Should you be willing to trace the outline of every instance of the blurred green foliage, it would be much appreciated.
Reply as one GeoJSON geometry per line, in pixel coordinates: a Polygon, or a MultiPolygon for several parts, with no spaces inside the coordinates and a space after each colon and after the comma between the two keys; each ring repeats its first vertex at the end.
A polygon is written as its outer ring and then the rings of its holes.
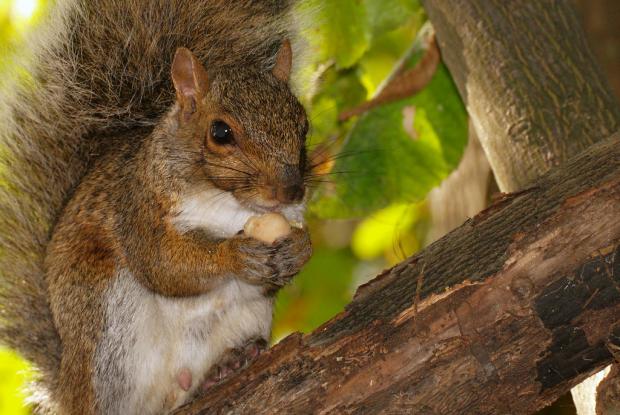
{"type": "Polygon", "coordinates": [[[361,116],[351,129],[342,150],[345,156],[337,159],[334,166],[334,187],[324,186],[319,190],[313,211],[322,216],[333,217],[360,217],[392,203],[415,202],[423,199],[430,190],[441,182],[457,165],[467,139],[466,131],[467,123],[466,113],[446,68],[441,65],[432,81],[417,95],[378,107],[361,116]]]}
{"type": "Polygon", "coordinates": [[[275,342],[290,332],[297,331],[307,332],[317,327],[334,315],[341,311],[350,300],[351,292],[351,278],[356,261],[347,248],[331,249],[324,246],[315,247],[313,258],[299,275],[295,277],[295,282],[281,291],[277,298],[275,310],[277,323],[274,327],[273,336],[275,342]]]}
{"type": "Polygon", "coordinates": [[[417,1],[389,0],[377,0],[326,2],[312,0],[303,7],[320,5],[316,23],[308,32],[309,43],[314,49],[315,61],[310,64],[319,80],[319,85],[306,100],[313,128],[310,139],[312,146],[329,139],[333,151],[337,153],[329,182],[315,192],[311,212],[321,217],[360,218],[392,203],[410,203],[422,200],[431,188],[437,185],[457,164],[466,142],[466,113],[446,68],[441,66],[431,83],[420,93],[415,96],[374,109],[355,120],[344,123],[338,122],[338,114],[344,110],[354,107],[375,94],[380,85],[404,59],[404,67],[415,65],[420,56],[421,42],[413,43],[425,19],[422,9],[417,1]]]}
{"type": "MultiPolygon", "coordinates": [[[[317,10],[306,33],[312,58],[301,71],[307,79],[317,81],[304,90],[302,99],[308,111],[312,128],[309,138],[310,148],[329,152],[331,172],[316,181],[310,208],[309,221],[316,253],[293,283],[280,292],[277,299],[273,335],[275,341],[294,331],[309,332],[343,309],[357,286],[381,270],[418,250],[424,243],[429,214],[424,198],[430,189],[440,183],[458,163],[466,141],[466,118],[465,111],[447,70],[442,65],[425,90],[413,97],[379,107],[366,114],[343,123],[338,121],[338,114],[371,98],[400,63],[415,65],[421,54],[421,42],[416,40],[425,21],[424,12],[417,0],[307,0],[300,5],[301,11],[317,10]],[[324,218],[337,218],[326,222],[324,218]]],[[[20,47],[24,35],[49,3],[42,0],[0,0],[0,76],[9,56],[17,52],[28,53],[20,47]],[[22,12],[16,12],[16,4],[32,2],[22,12]],[[32,4],[36,6],[28,16],[25,12],[32,4]]],[[[7,350],[0,353],[0,414],[18,414],[22,403],[16,389],[25,379],[19,372],[27,366],[7,350]]]]}
{"type": "Polygon", "coordinates": [[[330,156],[323,162],[332,170],[317,180],[310,206],[310,217],[339,219],[349,228],[348,237],[331,249],[332,239],[342,239],[343,226],[325,230],[316,219],[313,229],[315,254],[303,271],[278,297],[274,326],[274,339],[296,330],[310,331],[341,310],[349,300],[356,286],[370,277],[380,268],[396,262],[418,250],[424,243],[428,214],[424,199],[429,190],[440,183],[458,163],[467,139],[466,112],[446,68],[441,66],[428,86],[416,96],[378,107],[355,119],[339,123],[338,116],[342,111],[356,106],[375,95],[383,83],[397,68],[414,66],[422,55],[422,28],[426,19],[419,2],[412,0],[346,0],[340,1],[311,0],[301,3],[301,13],[318,9],[305,35],[312,50],[312,59],[302,71],[317,83],[302,97],[311,121],[310,148],[330,156]]]}
{"type": "Polygon", "coordinates": [[[424,240],[429,217],[429,213],[425,202],[406,204],[393,204],[377,212],[357,225],[351,239],[351,248],[356,257],[362,260],[370,260],[380,257],[385,258],[389,264],[393,264],[419,249],[424,240]]]}

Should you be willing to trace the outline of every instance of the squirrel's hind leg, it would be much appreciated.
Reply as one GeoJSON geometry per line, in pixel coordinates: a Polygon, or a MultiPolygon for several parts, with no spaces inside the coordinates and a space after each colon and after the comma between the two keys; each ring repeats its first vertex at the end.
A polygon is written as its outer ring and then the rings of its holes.
{"type": "Polygon", "coordinates": [[[211,368],[204,377],[199,388],[196,390],[195,397],[203,395],[208,392],[211,387],[227,378],[232,374],[246,367],[266,349],[268,345],[265,339],[260,338],[250,340],[243,346],[236,348],[229,349],[220,360],[220,361],[211,368]]]}

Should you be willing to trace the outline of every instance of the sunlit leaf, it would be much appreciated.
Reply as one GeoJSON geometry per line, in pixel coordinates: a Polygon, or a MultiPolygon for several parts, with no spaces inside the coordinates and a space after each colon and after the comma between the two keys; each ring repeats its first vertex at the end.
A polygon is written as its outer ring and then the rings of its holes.
{"type": "Polygon", "coordinates": [[[401,251],[410,252],[415,250],[420,246],[415,238],[404,238],[409,235],[409,230],[417,218],[418,209],[416,205],[402,204],[395,204],[378,211],[363,220],[357,227],[352,237],[351,246],[352,250],[357,257],[364,260],[373,259],[384,255],[386,251],[401,251]],[[407,246],[402,246],[403,239],[406,239],[407,246]]]}
{"type": "Polygon", "coordinates": [[[369,99],[375,93],[377,88],[392,71],[397,63],[413,42],[423,22],[421,13],[412,16],[407,20],[403,26],[394,28],[392,30],[373,37],[371,46],[358,62],[359,72],[361,82],[367,90],[369,99]]]}
{"type": "Polygon", "coordinates": [[[441,64],[432,80],[418,95],[378,107],[361,116],[352,130],[342,151],[349,156],[337,159],[334,169],[335,182],[322,188],[319,203],[314,204],[313,210],[321,216],[332,217],[343,217],[360,216],[386,206],[391,203],[411,203],[422,199],[431,188],[439,184],[458,163],[467,139],[466,113],[462,102],[446,68],[441,64]]]}
{"type": "Polygon", "coordinates": [[[368,19],[372,35],[378,36],[386,32],[391,31],[402,25],[414,14],[423,10],[419,2],[415,0],[362,0],[365,6],[368,14],[368,19]]]}
{"type": "Polygon", "coordinates": [[[319,25],[311,35],[311,41],[319,48],[322,59],[334,59],[338,68],[348,68],[355,64],[368,48],[371,35],[365,5],[357,0],[339,0],[337,1],[323,1],[319,2],[317,17],[319,25]]]}
{"type": "Polygon", "coordinates": [[[320,92],[315,96],[309,109],[309,118],[312,126],[309,141],[310,146],[326,139],[339,135],[341,127],[338,122],[338,115],[343,109],[352,107],[364,101],[367,92],[353,71],[336,71],[332,69],[326,72],[323,79],[320,92]]]}

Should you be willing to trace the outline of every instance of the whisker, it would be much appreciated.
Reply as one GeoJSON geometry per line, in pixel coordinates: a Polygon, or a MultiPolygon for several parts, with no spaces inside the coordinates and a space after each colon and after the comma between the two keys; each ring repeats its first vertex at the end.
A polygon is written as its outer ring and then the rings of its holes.
{"type": "Polygon", "coordinates": [[[320,161],[311,165],[311,167],[315,167],[326,164],[341,159],[355,156],[366,153],[373,153],[377,151],[382,151],[380,150],[358,150],[354,151],[344,151],[336,154],[326,159],[320,161]]]}
{"type": "Polygon", "coordinates": [[[352,170],[348,171],[334,171],[323,173],[311,173],[304,176],[307,177],[311,177],[309,178],[316,177],[322,177],[332,175],[344,174],[348,174],[359,173],[359,171],[355,171],[352,170]]]}
{"type": "Polygon", "coordinates": [[[232,167],[218,164],[210,162],[207,162],[207,164],[212,166],[230,170],[238,172],[248,176],[250,176],[253,174],[244,170],[237,169],[232,167]]]}
{"type": "Polygon", "coordinates": [[[223,180],[235,182],[246,182],[251,179],[246,178],[248,177],[228,176],[221,176],[217,175],[219,176],[205,176],[206,179],[213,180],[223,180]]]}
{"type": "Polygon", "coordinates": [[[318,186],[322,184],[329,183],[333,183],[332,181],[326,180],[322,180],[318,181],[314,181],[303,183],[307,186],[318,186]]]}
{"type": "MultiPolygon", "coordinates": [[[[242,155],[246,160],[247,161],[243,163],[252,170],[257,171],[259,170],[256,165],[252,160],[250,157],[248,157],[244,150],[243,150],[240,146],[239,149],[242,155]]],[[[240,160],[241,161],[243,162],[244,161],[240,160]]]]}
{"type": "Polygon", "coordinates": [[[334,109],[338,110],[338,106],[337,104],[333,104],[331,105],[326,107],[321,110],[321,111],[314,114],[310,117],[309,118],[309,123],[311,127],[313,123],[313,121],[317,118],[318,118],[329,111],[334,110],[334,109]]]}

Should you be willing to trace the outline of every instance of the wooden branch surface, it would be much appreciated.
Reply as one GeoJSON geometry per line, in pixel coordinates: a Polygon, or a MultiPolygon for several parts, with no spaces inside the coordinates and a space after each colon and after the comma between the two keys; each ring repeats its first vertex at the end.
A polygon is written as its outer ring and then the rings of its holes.
{"type": "Polygon", "coordinates": [[[236,414],[380,413],[453,414],[528,414],[548,404],[580,381],[612,361],[610,329],[620,321],[620,134],[615,135],[546,175],[525,191],[508,195],[437,242],[361,287],[346,310],[310,334],[289,336],[240,373],[214,388],[209,395],[180,409],[179,414],[231,413],[236,414]]]}

